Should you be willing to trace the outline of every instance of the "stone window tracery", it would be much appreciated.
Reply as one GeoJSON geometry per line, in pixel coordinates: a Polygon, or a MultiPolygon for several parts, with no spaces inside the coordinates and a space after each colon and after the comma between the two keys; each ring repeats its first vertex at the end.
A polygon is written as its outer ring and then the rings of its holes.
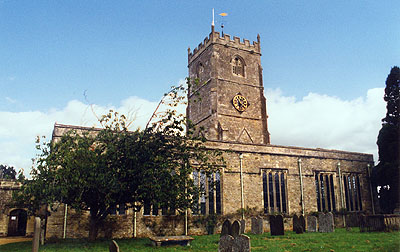
{"type": "Polygon", "coordinates": [[[279,169],[272,169],[268,170],[264,170],[262,174],[263,182],[263,189],[264,209],[264,213],[287,213],[287,170],[279,169]]]}
{"type": "Polygon", "coordinates": [[[245,64],[243,59],[241,57],[237,56],[235,56],[232,61],[232,70],[233,74],[239,76],[244,77],[244,68],[245,64]]]}
{"type": "Polygon", "coordinates": [[[325,173],[315,172],[315,188],[316,192],[317,208],[319,212],[326,211],[336,211],[336,202],[335,198],[334,185],[333,181],[334,175],[329,173],[325,173]]]}
{"type": "Polygon", "coordinates": [[[346,174],[348,175],[343,175],[344,192],[345,198],[346,210],[349,211],[361,211],[363,210],[361,193],[361,189],[359,175],[357,174],[346,174]]]}
{"type": "Polygon", "coordinates": [[[222,214],[222,205],[221,182],[221,177],[219,172],[211,173],[213,174],[208,175],[203,171],[194,171],[192,175],[193,175],[193,180],[195,186],[199,187],[200,191],[199,199],[194,199],[194,205],[192,209],[192,214],[196,215],[201,214],[199,215],[214,214],[222,214]]]}

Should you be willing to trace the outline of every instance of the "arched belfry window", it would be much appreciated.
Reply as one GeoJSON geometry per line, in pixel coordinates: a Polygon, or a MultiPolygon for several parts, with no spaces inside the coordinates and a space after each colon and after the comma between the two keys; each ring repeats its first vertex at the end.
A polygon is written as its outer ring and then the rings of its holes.
{"type": "Polygon", "coordinates": [[[245,73],[244,68],[245,64],[244,60],[240,57],[239,56],[235,56],[232,60],[232,68],[233,74],[239,76],[244,77],[245,75],[245,73]]]}
{"type": "Polygon", "coordinates": [[[201,79],[204,71],[204,66],[200,61],[197,65],[196,70],[196,78],[201,79]]]}

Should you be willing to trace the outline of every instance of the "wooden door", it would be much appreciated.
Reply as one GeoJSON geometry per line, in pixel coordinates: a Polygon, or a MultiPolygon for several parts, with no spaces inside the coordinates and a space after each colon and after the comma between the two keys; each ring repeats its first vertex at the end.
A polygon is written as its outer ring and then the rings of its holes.
{"type": "Polygon", "coordinates": [[[27,213],[25,210],[21,209],[17,209],[10,212],[9,222],[8,229],[8,236],[25,236],[26,234],[27,217],[27,213]]]}

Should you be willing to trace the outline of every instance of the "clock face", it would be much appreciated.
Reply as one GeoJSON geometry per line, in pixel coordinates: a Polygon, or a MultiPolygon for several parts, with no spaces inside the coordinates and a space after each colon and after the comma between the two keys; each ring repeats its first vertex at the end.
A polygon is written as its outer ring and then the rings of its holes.
{"type": "Polygon", "coordinates": [[[232,103],[236,110],[240,112],[244,112],[247,108],[249,104],[248,103],[247,99],[240,94],[238,94],[234,96],[232,100],[232,103]]]}

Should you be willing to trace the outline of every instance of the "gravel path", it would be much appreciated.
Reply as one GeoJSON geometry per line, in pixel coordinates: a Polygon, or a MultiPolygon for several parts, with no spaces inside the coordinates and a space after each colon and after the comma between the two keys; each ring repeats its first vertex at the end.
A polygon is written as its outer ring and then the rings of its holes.
{"type": "Polygon", "coordinates": [[[0,240],[0,245],[11,243],[21,242],[26,241],[30,241],[33,239],[30,237],[1,237],[0,240]]]}

